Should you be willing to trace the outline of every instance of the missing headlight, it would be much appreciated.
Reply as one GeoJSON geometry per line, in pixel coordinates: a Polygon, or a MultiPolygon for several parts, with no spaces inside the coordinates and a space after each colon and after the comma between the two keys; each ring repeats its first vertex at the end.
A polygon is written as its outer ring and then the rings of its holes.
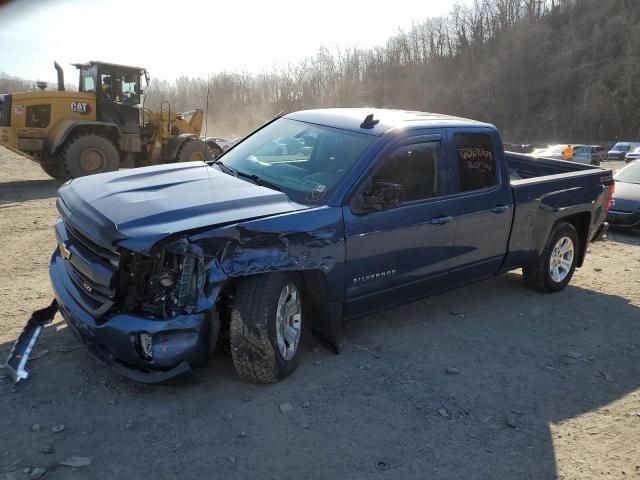
{"type": "Polygon", "coordinates": [[[192,313],[196,308],[205,278],[204,262],[201,257],[188,252],[182,243],[177,243],[168,245],[148,256],[133,254],[128,258],[123,276],[127,280],[122,291],[126,292],[124,306],[127,311],[138,312],[157,318],[167,318],[182,313],[192,313]]]}

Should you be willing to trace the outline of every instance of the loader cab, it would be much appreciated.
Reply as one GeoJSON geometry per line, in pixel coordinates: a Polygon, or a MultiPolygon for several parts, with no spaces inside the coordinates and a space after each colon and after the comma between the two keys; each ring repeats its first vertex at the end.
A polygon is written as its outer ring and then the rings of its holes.
{"type": "Polygon", "coordinates": [[[80,71],[79,86],[79,92],[96,93],[96,112],[97,120],[117,124],[122,134],[140,134],[140,107],[142,90],[141,81],[143,75],[148,84],[148,78],[146,70],[142,68],[99,62],[91,62],[84,64],[74,64],[80,71]]]}

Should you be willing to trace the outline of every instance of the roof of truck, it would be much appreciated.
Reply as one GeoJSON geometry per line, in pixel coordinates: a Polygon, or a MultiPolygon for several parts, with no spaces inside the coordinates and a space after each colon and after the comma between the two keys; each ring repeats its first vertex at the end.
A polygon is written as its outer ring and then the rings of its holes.
{"type": "Polygon", "coordinates": [[[496,128],[490,124],[464,118],[441,114],[415,111],[388,109],[368,108],[340,108],[305,110],[287,114],[285,118],[338,128],[378,136],[391,129],[396,128],[459,127],[487,127],[496,128]],[[373,114],[373,119],[379,122],[369,128],[363,128],[361,125],[369,114],[373,114]]]}

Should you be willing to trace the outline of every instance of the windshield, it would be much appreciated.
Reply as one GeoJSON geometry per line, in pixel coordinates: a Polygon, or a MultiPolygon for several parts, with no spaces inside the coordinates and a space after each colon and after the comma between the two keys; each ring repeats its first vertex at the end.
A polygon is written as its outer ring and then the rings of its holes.
{"type": "Polygon", "coordinates": [[[640,184],[640,161],[634,161],[621,169],[613,175],[614,180],[625,183],[629,183],[640,184]]]}
{"type": "Polygon", "coordinates": [[[629,150],[630,149],[630,145],[628,144],[618,143],[613,146],[612,151],[617,151],[624,152],[629,150]]]}
{"type": "Polygon", "coordinates": [[[225,166],[230,168],[239,176],[252,176],[255,181],[281,190],[296,202],[308,204],[323,204],[335,188],[375,138],[368,135],[281,118],[262,128],[219,158],[225,166]]]}

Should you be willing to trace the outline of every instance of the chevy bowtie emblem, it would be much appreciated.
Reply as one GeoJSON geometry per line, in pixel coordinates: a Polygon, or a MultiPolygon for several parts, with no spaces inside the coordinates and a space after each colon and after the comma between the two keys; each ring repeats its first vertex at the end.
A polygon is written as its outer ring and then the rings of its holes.
{"type": "Polygon", "coordinates": [[[64,241],[59,244],[59,250],[62,257],[68,260],[69,260],[72,254],[72,253],[67,247],[64,241]]]}

